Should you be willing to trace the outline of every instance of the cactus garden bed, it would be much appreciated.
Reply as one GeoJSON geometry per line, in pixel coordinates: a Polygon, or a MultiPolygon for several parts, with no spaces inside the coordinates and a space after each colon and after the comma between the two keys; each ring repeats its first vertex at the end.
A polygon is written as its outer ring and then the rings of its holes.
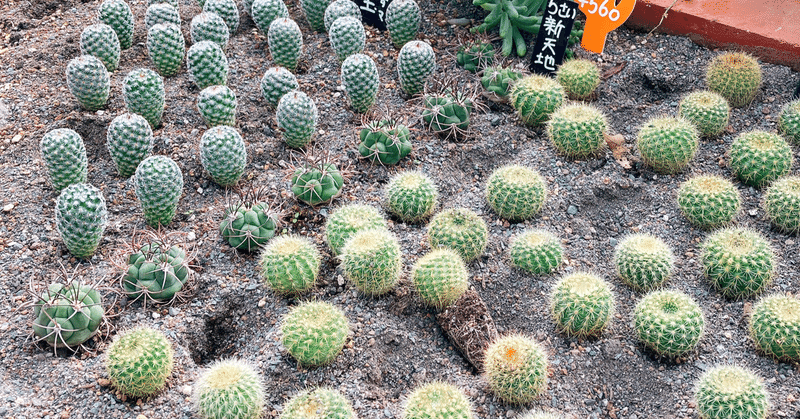
{"type": "MultiPolygon", "coordinates": [[[[762,205],[766,189],[747,186],[733,176],[726,153],[738,134],[757,129],[772,131],[798,77],[787,67],[763,63],[763,85],[752,103],[732,110],[729,123],[718,137],[702,140],[688,168],[669,175],[655,173],[643,162],[635,141],[640,127],[652,117],[677,115],[680,98],[704,87],[705,67],[718,52],[699,47],[686,38],[636,33],[623,28],[610,35],[602,57],[575,50],[575,54],[597,61],[603,79],[592,103],[607,115],[611,147],[578,159],[565,158],[551,143],[544,128],[525,127],[510,106],[482,100],[474,106],[468,130],[448,139],[417,123],[411,126],[412,151],[393,166],[378,165],[358,153],[361,116],[352,112],[339,79],[340,63],[325,34],[312,32],[297,1],[286,1],[290,16],[299,23],[306,46],[296,74],[300,89],[316,103],[320,121],[311,147],[344,173],[343,188],[310,205],[295,199],[290,181],[303,154],[287,147],[258,83],[271,62],[267,38],[246,15],[227,46],[228,84],[238,100],[235,127],[245,142],[248,157],[241,185],[265,188],[274,209],[282,212],[275,234],[304,236],[318,249],[321,259],[318,282],[308,293],[276,293],[261,279],[258,254],[238,251],[221,238],[219,227],[232,192],[214,183],[201,162],[200,142],[207,127],[195,104],[200,91],[183,66],[177,75],[165,78],[166,104],[162,127],[156,129],[153,152],[176,160],[185,184],[175,218],[163,229],[188,244],[188,253],[158,251],[161,257],[191,261],[193,275],[176,275],[187,291],[175,298],[161,290],[151,296],[173,301],[125,300],[119,264],[134,237],[148,229],[131,179],[120,178],[105,143],[108,125],[125,110],[122,79],[133,69],[153,66],[147,54],[144,26],[145,1],[131,1],[137,27],[131,48],[123,51],[118,70],[112,73],[109,103],[99,111],[83,111],[66,86],[66,64],[79,54],[82,28],[95,22],[99,0],[8,1],[0,5],[0,174],[3,187],[0,205],[0,416],[16,418],[194,418],[192,392],[199,387],[211,391],[202,373],[220,359],[243,358],[263,377],[264,418],[279,418],[287,400],[299,392],[323,386],[336,388],[349,400],[359,418],[399,418],[413,388],[438,380],[457,386],[470,399],[476,418],[514,418],[532,409],[544,409],[573,418],[676,419],[699,417],[694,391],[698,379],[717,365],[742,366],[761,377],[769,394],[770,418],[800,418],[800,370],[796,363],[781,362],[757,352],[748,333],[748,320],[759,297],[776,293],[800,294],[799,237],[773,229],[762,205]],[[476,213],[488,226],[488,244],[482,254],[468,263],[468,301],[444,314],[424,303],[412,284],[412,267],[430,250],[425,222],[407,223],[382,211],[400,247],[402,263],[399,285],[359,293],[324,239],[324,224],[336,208],[349,202],[381,207],[383,190],[395,174],[412,170],[425,172],[439,189],[437,211],[461,207],[476,213]],[[699,174],[715,174],[732,181],[742,200],[734,224],[758,231],[776,255],[774,280],[764,289],[738,299],[727,298],[704,277],[701,245],[711,233],[692,226],[678,207],[678,189],[687,179],[699,174]],[[632,233],[649,233],[661,239],[674,253],[674,270],[661,288],[681,291],[696,301],[705,318],[705,330],[697,347],[677,359],[659,355],[679,350],[647,347],[638,341],[633,309],[646,293],[634,290],[616,274],[615,247],[632,233]],[[102,192],[108,209],[108,225],[96,253],[84,262],[72,258],[56,228],[56,192],[48,179],[38,143],[47,132],[57,128],[71,128],[82,136],[88,157],[88,182],[102,192]],[[99,283],[109,319],[78,353],[32,342],[33,309],[29,287],[56,282],[64,270],[89,283],[99,283]],[[489,382],[447,338],[447,331],[468,340],[493,335],[522,334],[540,344],[549,361],[546,389],[526,404],[508,404],[495,395],[489,382]],[[164,390],[137,400],[122,395],[103,365],[111,342],[124,331],[146,325],[162,331],[174,349],[174,362],[164,390]],[[300,364],[281,341],[281,321],[290,310],[309,300],[333,304],[345,314],[350,328],[342,353],[320,367],[300,364]],[[571,332],[550,314],[550,292],[561,277],[587,271],[608,282],[616,304],[608,326],[599,334],[571,332]],[[548,190],[542,210],[526,221],[512,223],[499,217],[486,200],[484,187],[494,169],[513,163],[538,169],[548,190]],[[532,274],[511,265],[509,250],[513,237],[534,226],[555,233],[563,247],[563,262],[552,274],[532,274]]],[[[479,78],[457,66],[458,39],[472,39],[466,20],[478,25],[486,12],[465,0],[420,2],[423,18],[419,37],[433,47],[440,73],[449,73],[457,87],[479,91],[479,78]]],[[[376,62],[381,82],[375,106],[416,121],[423,112],[423,102],[402,93],[396,70],[398,53],[387,35],[368,28],[365,52],[376,62]]],[[[180,0],[181,30],[189,40],[189,22],[201,9],[195,1],[180,0]]],[[[509,65],[525,68],[530,57],[508,60],[509,65]]],[[[479,356],[465,349],[472,362],[479,356]]]]}

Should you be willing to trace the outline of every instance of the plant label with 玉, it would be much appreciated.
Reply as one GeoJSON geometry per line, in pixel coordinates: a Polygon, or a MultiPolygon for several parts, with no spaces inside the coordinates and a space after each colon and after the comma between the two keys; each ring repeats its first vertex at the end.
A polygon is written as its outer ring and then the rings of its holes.
{"type": "Polygon", "coordinates": [[[361,11],[362,17],[362,21],[364,24],[372,26],[382,31],[386,30],[386,25],[385,21],[386,17],[386,10],[391,1],[392,0],[351,0],[357,5],[361,11]]]}
{"type": "Polygon", "coordinates": [[[563,61],[570,35],[577,12],[577,4],[571,0],[547,0],[539,31],[533,48],[530,66],[530,70],[534,73],[549,75],[553,74],[563,61]]]}
{"type": "Polygon", "coordinates": [[[582,40],[580,45],[585,49],[597,53],[602,53],[604,49],[606,39],[608,34],[620,26],[628,19],[632,12],[637,0],[616,0],[617,4],[615,6],[615,0],[577,0],[579,9],[586,15],[586,23],[582,40]]]}

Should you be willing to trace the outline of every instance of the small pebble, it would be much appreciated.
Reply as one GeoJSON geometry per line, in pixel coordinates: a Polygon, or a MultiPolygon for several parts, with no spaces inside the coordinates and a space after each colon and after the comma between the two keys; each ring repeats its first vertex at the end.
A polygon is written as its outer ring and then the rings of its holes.
{"type": "Polygon", "coordinates": [[[577,214],[578,210],[576,206],[572,205],[570,205],[567,210],[568,214],[573,215],[577,214]]]}

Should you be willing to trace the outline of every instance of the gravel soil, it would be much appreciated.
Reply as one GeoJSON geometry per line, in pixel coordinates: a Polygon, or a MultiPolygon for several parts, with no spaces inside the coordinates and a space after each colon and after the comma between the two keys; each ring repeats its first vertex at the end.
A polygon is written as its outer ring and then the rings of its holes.
{"type": "MultiPolygon", "coordinates": [[[[104,111],[83,112],[66,87],[65,67],[78,54],[81,29],[94,21],[100,0],[6,0],[0,8],[0,289],[0,418],[192,418],[190,393],[201,369],[216,359],[238,357],[250,360],[265,377],[267,418],[279,417],[283,402],[301,389],[323,385],[339,388],[351,401],[360,418],[400,418],[404,399],[416,385],[440,379],[460,386],[471,399],[479,418],[513,417],[531,407],[559,411],[576,418],[697,418],[692,392],[696,379],[706,370],[721,363],[747,366],[763,378],[771,397],[771,418],[800,418],[800,368],[758,355],[747,335],[747,313],[756,299],[726,301],[703,277],[698,248],[707,233],[691,228],[676,206],[676,190],[691,174],[712,173],[733,178],[725,163],[725,152],[738,133],[754,129],[774,130],[781,106],[786,103],[798,77],[786,67],[764,63],[764,86],[752,105],[733,111],[729,128],[717,139],[703,141],[690,169],[673,176],[657,175],[637,162],[636,129],[650,117],[674,113],[683,94],[704,87],[703,66],[716,54],[684,38],[634,33],[623,27],[608,38],[605,55],[593,56],[605,74],[595,104],[608,114],[613,133],[621,135],[628,151],[616,158],[610,150],[588,160],[572,161],[557,155],[541,129],[525,128],[506,105],[492,105],[472,118],[472,136],[461,142],[446,141],[415,125],[412,154],[395,167],[376,166],[358,158],[355,139],[361,116],[351,113],[339,81],[337,60],[325,35],[311,32],[296,1],[288,0],[290,13],[304,31],[305,55],[298,77],[301,88],[315,100],[320,112],[316,149],[329,150],[352,174],[332,206],[313,208],[293,201],[286,178],[290,165],[300,154],[285,147],[259,89],[260,76],[271,65],[266,40],[247,16],[226,51],[230,65],[229,85],[238,97],[237,127],[247,143],[249,162],[243,183],[271,189],[286,215],[285,231],[306,235],[316,242],[324,257],[318,287],[300,299],[323,299],[344,309],[353,331],[342,354],[330,365],[312,369],[299,367],[279,342],[279,320],[298,300],[275,296],[258,277],[257,256],[238,253],[222,241],[217,229],[228,193],[203,173],[197,148],[205,127],[194,105],[198,90],[184,70],[165,81],[167,106],[163,127],[156,131],[155,153],[171,156],[180,166],[186,183],[177,216],[166,230],[182,232],[197,254],[194,285],[184,300],[168,306],[115,305],[108,329],[76,354],[35,346],[30,339],[29,283],[42,284],[57,280],[62,268],[116,290],[119,276],[113,262],[133,233],[146,228],[130,181],[118,177],[105,145],[106,126],[125,110],[120,87],[127,72],[150,64],[144,42],[144,0],[130,2],[137,21],[133,48],[123,52],[120,68],[112,75],[112,94],[104,111]],[[436,312],[423,306],[408,280],[411,265],[428,251],[425,226],[390,221],[390,228],[400,239],[405,265],[402,285],[382,298],[365,298],[347,283],[322,239],[324,220],[336,205],[351,202],[380,204],[381,190],[391,175],[410,168],[428,172],[440,189],[440,208],[467,207],[479,213],[489,226],[489,245],[483,256],[469,265],[471,288],[484,300],[500,334],[523,332],[543,343],[549,355],[550,372],[548,393],[528,406],[507,406],[490,393],[483,378],[454,347],[436,321],[436,312]],[[617,279],[611,260],[615,244],[632,232],[649,232],[662,238],[675,250],[676,268],[666,287],[682,290],[699,301],[707,319],[707,331],[697,350],[679,362],[660,358],[637,343],[631,324],[632,309],[640,297],[617,279]],[[102,190],[109,208],[109,225],[97,253],[85,263],[70,257],[53,224],[56,193],[46,179],[38,142],[49,129],[72,127],[83,136],[89,157],[89,182],[102,190]],[[165,331],[175,348],[176,367],[166,390],[148,400],[127,400],[114,392],[102,365],[102,354],[114,334],[137,325],[149,325],[165,331]],[[609,329],[597,339],[575,340],[557,333],[548,311],[548,292],[560,275],[579,270],[592,270],[613,284],[618,308],[609,329]],[[498,218],[486,204],[482,187],[493,169],[514,161],[539,169],[551,192],[542,213],[530,221],[513,225],[498,218]],[[511,268],[506,255],[511,237],[529,227],[545,227],[561,236],[565,249],[565,264],[552,276],[531,276],[511,268]]],[[[448,24],[450,18],[482,19],[483,12],[466,0],[423,1],[422,37],[434,46],[441,72],[454,75],[466,89],[478,79],[454,65],[457,40],[471,37],[466,27],[448,24]]],[[[744,203],[737,224],[758,230],[767,237],[779,258],[777,276],[766,292],[800,293],[798,239],[771,230],[760,206],[763,191],[737,184],[744,203]]],[[[386,34],[368,30],[367,53],[376,59],[381,75],[380,105],[410,116],[418,113],[417,103],[400,94],[396,73],[396,52],[386,34]]],[[[182,31],[188,40],[190,18],[201,11],[194,1],[181,0],[182,31]]],[[[529,57],[510,64],[526,67],[529,57]]]]}

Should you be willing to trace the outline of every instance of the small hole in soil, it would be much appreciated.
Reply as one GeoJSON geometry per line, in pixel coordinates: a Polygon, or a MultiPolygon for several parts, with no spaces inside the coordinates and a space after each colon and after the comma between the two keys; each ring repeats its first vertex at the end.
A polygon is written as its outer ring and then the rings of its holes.
{"type": "Polygon", "coordinates": [[[217,312],[212,316],[206,319],[189,337],[189,346],[194,362],[198,365],[205,365],[222,358],[226,358],[232,356],[236,350],[238,338],[241,334],[237,320],[240,316],[236,312],[238,308],[229,304],[226,308],[217,312]]]}

